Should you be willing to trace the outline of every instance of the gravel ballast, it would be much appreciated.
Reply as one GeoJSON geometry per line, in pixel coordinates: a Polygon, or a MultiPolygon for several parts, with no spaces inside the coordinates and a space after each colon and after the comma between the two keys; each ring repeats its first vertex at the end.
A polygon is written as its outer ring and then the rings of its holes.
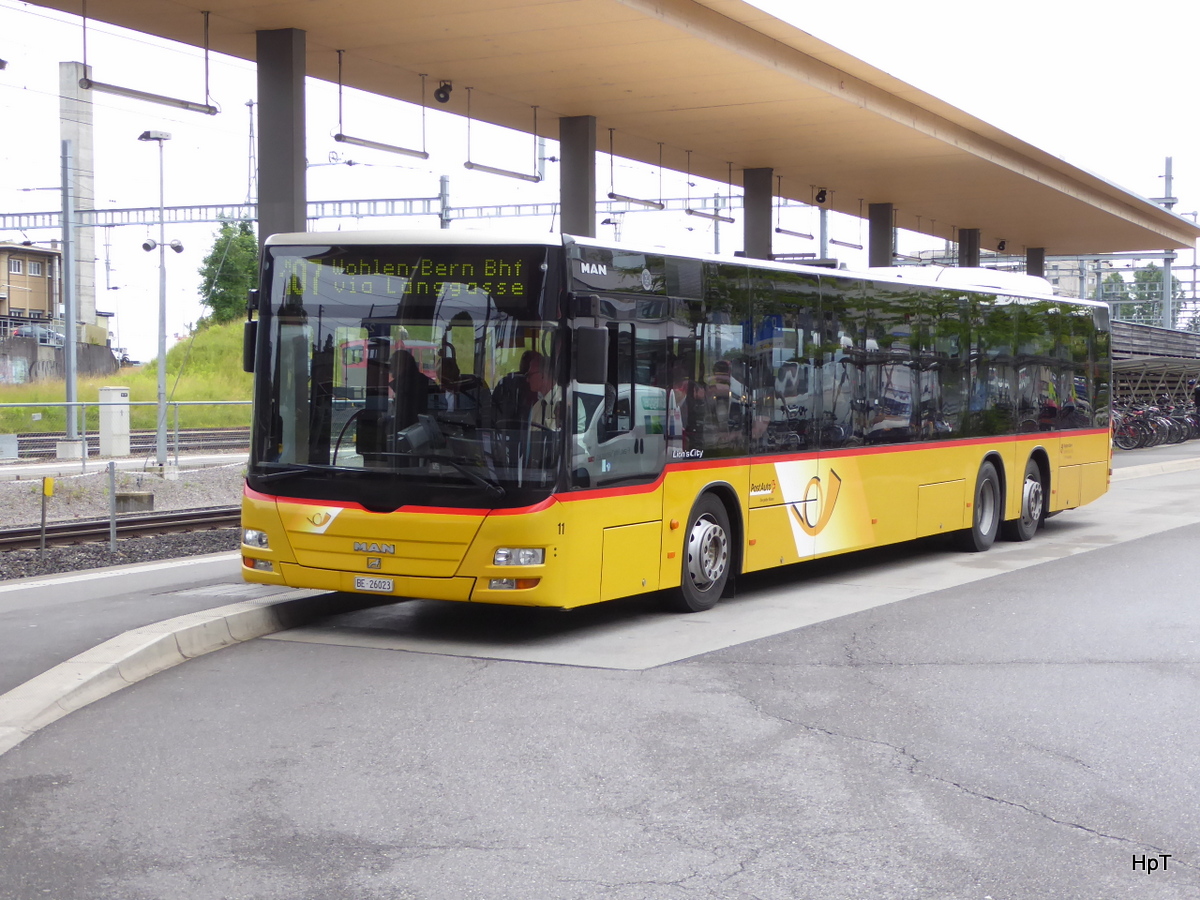
{"type": "MultiPolygon", "coordinates": [[[[0,580],[66,573],[86,569],[161,560],[237,550],[240,544],[238,528],[224,528],[189,533],[118,539],[115,553],[106,542],[47,548],[43,556],[39,550],[17,550],[0,553],[0,580]]],[[[177,478],[163,478],[155,474],[139,472],[118,472],[116,476],[117,491],[152,492],[154,512],[239,505],[245,472],[244,462],[226,466],[179,470],[177,478]]],[[[110,505],[108,473],[101,469],[91,473],[55,477],[54,496],[47,498],[47,523],[108,517],[110,505]]],[[[36,525],[41,521],[42,483],[40,479],[0,481],[0,529],[36,525]]]]}

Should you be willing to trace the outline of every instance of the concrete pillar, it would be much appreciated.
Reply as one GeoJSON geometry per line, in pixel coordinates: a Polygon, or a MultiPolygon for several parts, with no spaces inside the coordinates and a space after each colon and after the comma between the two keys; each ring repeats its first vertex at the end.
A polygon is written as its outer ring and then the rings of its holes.
{"type": "Polygon", "coordinates": [[[1026,253],[1026,274],[1038,277],[1045,277],[1045,248],[1027,248],[1026,253]]]}
{"type": "Polygon", "coordinates": [[[873,267],[891,267],[894,263],[894,209],[892,203],[870,203],[868,209],[869,230],[868,235],[868,266],[873,267]]]}
{"type": "Polygon", "coordinates": [[[958,246],[959,250],[958,265],[962,267],[980,267],[980,229],[958,229],[958,246]]]}
{"type": "Polygon", "coordinates": [[[772,259],[772,242],[773,184],[774,176],[772,168],[743,169],[744,207],[744,226],[743,249],[746,257],[767,260],[772,259]]]}
{"type": "Polygon", "coordinates": [[[258,137],[258,234],[260,245],[270,234],[306,231],[305,56],[306,52],[306,32],[296,29],[257,31],[258,137]]]}
{"type": "MultiPolygon", "coordinates": [[[[60,138],[72,142],[73,196],[75,226],[73,230],[74,258],[73,296],[77,323],[96,325],[95,266],[95,229],[92,225],[82,226],[79,210],[94,210],[93,93],[80,87],[79,80],[91,77],[90,68],[78,62],[60,62],[60,138]]],[[[131,155],[137,132],[130,132],[131,155]]],[[[62,315],[57,311],[51,311],[52,317],[62,315]]]]}
{"type": "Polygon", "coordinates": [[[583,237],[596,237],[596,119],[591,116],[562,117],[559,121],[560,163],[560,219],[562,232],[583,237]]]}

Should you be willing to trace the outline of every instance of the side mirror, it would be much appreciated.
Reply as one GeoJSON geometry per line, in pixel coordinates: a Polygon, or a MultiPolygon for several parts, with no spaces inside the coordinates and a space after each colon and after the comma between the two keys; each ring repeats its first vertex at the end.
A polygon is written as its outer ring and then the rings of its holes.
{"type": "Polygon", "coordinates": [[[582,384],[603,384],[607,382],[608,345],[609,333],[606,327],[578,327],[575,331],[576,357],[575,362],[575,380],[582,384]]]}
{"type": "Polygon", "coordinates": [[[243,341],[243,368],[245,372],[253,373],[255,356],[257,333],[257,322],[253,320],[253,312],[258,308],[259,290],[251,288],[247,294],[247,303],[246,310],[247,320],[244,324],[243,341]]]}
{"type": "Polygon", "coordinates": [[[243,368],[245,372],[254,373],[258,320],[254,321],[248,321],[244,323],[243,342],[243,368]]]}

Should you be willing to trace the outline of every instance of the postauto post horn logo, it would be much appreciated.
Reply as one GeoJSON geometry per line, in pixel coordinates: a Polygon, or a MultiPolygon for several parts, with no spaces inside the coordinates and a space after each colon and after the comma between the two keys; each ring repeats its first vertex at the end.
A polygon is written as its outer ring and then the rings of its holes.
{"type": "Polygon", "coordinates": [[[822,484],[821,476],[813,476],[805,487],[803,498],[797,503],[791,505],[791,509],[805,533],[812,537],[816,536],[828,525],[836,505],[842,481],[840,477],[831,468],[827,486],[822,484]]]}

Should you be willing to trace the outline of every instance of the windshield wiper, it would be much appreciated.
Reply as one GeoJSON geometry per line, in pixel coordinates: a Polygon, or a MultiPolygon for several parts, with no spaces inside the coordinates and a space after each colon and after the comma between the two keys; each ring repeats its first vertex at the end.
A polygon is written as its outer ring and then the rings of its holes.
{"type": "MultiPolygon", "coordinates": [[[[431,461],[445,462],[477,486],[483,488],[490,497],[501,499],[505,494],[505,489],[499,484],[483,477],[466,466],[439,452],[447,450],[447,438],[439,426],[439,415],[419,414],[417,423],[406,428],[398,433],[396,445],[398,452],[394,455],[417,458],[425,458],[431,461]]],[[[444,412],[447,421],[453,422],[444,412]]]]}
{"type": "Polygon", "coordinates": [[[484,489],[487,494],[497,500],[503,498],[506,492],[503,486],[482,476],[465,465],[447,457],[431,455],[427,457],[432,461],[447,463],[475,484],[484,489]]]}
{"type": "Polygon", "coordinates": [[[255,478],[260,481],[268,481],[283,480],[303,474],[350,473],[360,473],[367,470],[355,467],[335,466],[327,466],[296,463],[298,464],[289,464],[282,468],[262,474],[254,474],[255,478]]]}

